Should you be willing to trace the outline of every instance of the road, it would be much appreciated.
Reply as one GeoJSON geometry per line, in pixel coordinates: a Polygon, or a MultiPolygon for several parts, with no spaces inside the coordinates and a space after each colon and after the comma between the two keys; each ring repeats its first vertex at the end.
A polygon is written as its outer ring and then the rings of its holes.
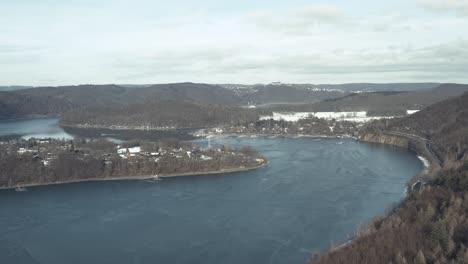
{"type": "Polygon", "coordinates": [[[382,132],[385,134],[391,135],[404,137],[422,142],[426,149],[428,153],[432,156],[433,160],[437,161],[437,162],[442,169],[444,165],[444,164],[443,160],[434,152],[433,148],[428,139],[422,137],[417,135],[407,133],[399,132],[393,132],[389,131],[391,132],[382,132]]]}

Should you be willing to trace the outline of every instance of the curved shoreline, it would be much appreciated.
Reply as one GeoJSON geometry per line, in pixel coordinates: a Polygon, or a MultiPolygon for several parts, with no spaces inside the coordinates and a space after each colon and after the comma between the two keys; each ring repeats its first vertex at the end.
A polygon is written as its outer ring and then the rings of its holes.
{"type": "Polygon", "coordinates": [[[137,126],[128,126],[110,125],[112,126],[104,125],[97,125],[75,124],[71,124],[61,123],[61,120],[59,120],[59,127],[64,128],[87,129],[104,130],[127,131],[159,131],[163,132],[167,131],[188,130],[192,130],[203,129],[200,127],[168,127],[170,126],[163,127],[159,127],[137,126]]]}
{"type": "MultiPolygon", "coordinates": [[[[143,175],[145,176],[126,176],[118,177],[98,178],[94,178],[80,179],[65,181],[45,183],[35,183],[20,185],[12,187],[0,187],[0,191],[3,190],[10,190],[15,189],[18,187],[28,188],[33,187],[55,185],[69,184],[87,182],[113,181],[125,181],[148,180],[155,179],[156,175],[143,175]]],[[[174,173],[170,174],[163,174],[157,175],[159,179],[160,178],[166,178],[183,177],[196,176],[218,174],[225,174],[255,170],[266,166],[270,163],[267,161],[260,164],[250,167],[243,167],[227,169],[223,169],[215,171],[197,172],[174,173]]]]}
{"type": "Polygon", "coordinates": [[[349,138],[357,140],[358,138],[355,137],[350,135],[334,135],[312,134],[264,134],[250,133],[240,134],[233,133],[229,134],[209,134],[205,136],[196,136],[201,139],[203,138],[218,137],[231,137],[246,138],[248,137],[253,138],[257,137],[276,138],[327,138],[331,139],[344,138],[349,138]]]}
{"type": "Polygon", "coordinates": [[[368,141],[362,140],[356,137],[349,135],[333,135],[335,136],[328,135],[324,135],[316,134],[318,135],[306,134],[283,134],[279,135],[265,134],[210,134],[202,138],[214,138],[218,137],[219,138],[225,137],[248,138],[262,137],[267,138],[309,138],[332,139],[341,139],[345,138],[348,139],[352,139],[362,143],[369,143],[385,145],[400,148],[407,149],[415,153],[417,157],[422,157],[425,161],[420,158],[419,159],[423,165],[425,173],[422,174],[427,174],[432,167],[433,163],[432,159],[423,153],[419,153],[413,150],[400,146],[392,144],[386,143],[368,141]],[[429,164],[425,163],[429,161],[429,164]]]}
{"type": "Polygon", "coordinates": [[[306,134],[283,134],[279,135],[269,134],[210,134],[202,138],[220,138],[224,137],[247,138],[253,138],[257,137],[270,138],[293,138],[291,139],[300,138],[309,138],[332,139],[342,139],[344,138],[348,139],[352,139],[362,143],[368,143],[377,144],[395,147],[399,148],[406,149],[414,153],[418,158],[423,166],[423,170],[419,174],[415,175],[408,180],[409,183],[414,177],[428,174],[434,166],[433,160],[424,153],[419,153],[406,147],[400,146],[394,144],[378,142],[362,140],[354,136],[348,135],[333,135],[335,136],[328,135],[324,135],[316,134],[318,135],[306,134]]]}

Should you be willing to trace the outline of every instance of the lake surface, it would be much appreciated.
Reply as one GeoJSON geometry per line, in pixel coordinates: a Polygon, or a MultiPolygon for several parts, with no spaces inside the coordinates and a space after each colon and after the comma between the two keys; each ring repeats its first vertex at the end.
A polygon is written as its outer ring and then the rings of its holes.
{"type": "MultiPolygon", "coordinates": [[[[304,263],[310,255],[328,247],[333,243],[347,239],[359,224],[365,223],[374,216],[380,214],[404,197],[405,184],[409,178],[422,170],[422,165],[415,155],[407,151],[386,146],[360,143],[350,139],[278,138],[212,138],[210,144],[253,145],[271,160],[268,166],[254,171],[225,174],[172,178],[159,181],[126,181],[82,183],[29,188],[27,192],[19,193],[10,190],[0,192],[0,263],[44,263],[48,264],[77,263],[237,263],[304,263]]],[[[207,140],[198,140],[198,144],[207,144],[207,140]]]]}
{"type": "Polygon", "coordinates": [[[28,119],[18,120],[4,121],[0,121],[0,136],[17,135],[21,137],[26,139],[33,138],[42,138],[47,137],[60,139],[62,138],[69,139],[73,137],[66,133],[58,124],[59,120],[56,118],[42,118],[40,119],[28,119]]]}

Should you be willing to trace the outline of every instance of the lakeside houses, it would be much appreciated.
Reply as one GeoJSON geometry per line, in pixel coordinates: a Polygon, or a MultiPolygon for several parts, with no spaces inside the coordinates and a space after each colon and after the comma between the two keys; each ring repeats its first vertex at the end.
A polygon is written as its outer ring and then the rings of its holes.
{"type": "Polygon", "coordinates": [[[251,148],[247,147],[236,149],[224,145],[211,148],[206,148],[186,142],[172,142],[172,144],[148,142],[125,143],[120,145],[104,140],[52,140],[47,143],[40,143],[32,139],[5,143],[0,145],[0,160],[8,161],[12,168],[8,173],[0,171],[0,188],[7,188],[11,187],[59,182],[76,181],[91,179],[146,177],[153,175],[187,175],[242,170],[259,167],[267,163],[267,159],[251,148]]]}

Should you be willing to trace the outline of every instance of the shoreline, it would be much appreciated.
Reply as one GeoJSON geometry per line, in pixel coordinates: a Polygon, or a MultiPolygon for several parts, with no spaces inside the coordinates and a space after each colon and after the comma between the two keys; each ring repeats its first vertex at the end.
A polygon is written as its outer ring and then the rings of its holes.
{"type": "MultiPolygon", "coordinates": [[[[398,148],[405,149],[414,153],[422,165],[422,169],[420,173],[413,176],[406,182],[412,185],[412,182],[418,178],[416,177],[424,177],[428,175],[434,168],[434,161],[423,154],[405,147],[388,143],[377,142],[367,141],[359,139],[355,139],[362,143],[373,144],[377,144],[396,147],[398,148]]],[[[358,238],[354,234],[353,237],[346,240],[333,247],[329,247],[328,249],[322,250],[320,254],[324,253],[337,251],[347,247],[353,244],[355,239],[358,238]]],[[[408,195],[409,191],[412,191],[412,188],[407,186],[405,189],[405,194],[398,205],[394,208],[400,208],[402,202],[408,199],[408,195]]],[[[387,219],[390,215],[384,215],[382,219],[387,219]]],[[[371,220],[365,224],[369,224],[371,220]]],[[[378,216],[380,215],[375,215],[378,216]]]]}
{"type": "Polygon", "coordinates": [[[105,125],[97,125],[71,124],[61,123],[59,120],[59,126],[62,128],[83,129],[98,130],[102,130],[125,131],[146,131],[150,132],[159,131],[164,132],[168,131],[189,130],[194,130],[201,129],[203,128],[197,127],[159,127],[137,126],[125,126],[113,125],[109,126],[105,125]]]}
{"type": "Polygon", "coordinates": [[[38,116],[31,116],[15,118],[5,119],[0,119],[0,122],[5,122],[5,123],[9,122],[22,121],[32,120],[49,119],[59,119],[60,117],[61,116],[50,115],[52,116],[45,115],[42,115],[38,116]]]}
{"type": "Polygon", "coordinates": [[[232,134],[210,134],[202,136],[193,135],[199,139],[206,139],[216,137],[231,137],[246,138],[250,137],[251,138],[259,137],[274,138],[328,138],[332,139],[343,138],[349,138],[357,140],[359,139],[355,137],[350,135],[332,135],[310,134],[252,134],[248,133],[244,134],[236,134],[230,133],[232,134]]]}
{"type": "MultiPolygon", "coordinates": [[[[426,176],[432,172],[439,169],[443,169],[443,166],[439,166],[438,162],[426,151],[420,149],[422,148],[416,149],[412,148],[405,144],[403,145],[399,144],[395,144],[395,142],[370,140],[363,138],[365,137],[361,137],[356,139],[358,141],[363,143],[367,143],[378,144],[396,147],[398,148],[405,149],[415,154],[423,166],[423,170],[418,174],[410,178],[408,182],[410,182],[416,178],[414,177],[421,176],[426,176]]],[[[399,135],[392,135],[392,137],[395,137],[404,141],[409,140],[409,139],[399,135]]],[[[388,136],[384,134],[378,134],[383,137],[388,136]]],[[[420,143],[422,142],[417,142],[420,143]]]]}
{"type": "Polygon", "coordinates": [[[352,139],[361,143],[373,144],[377,144],[395,147],[407,150],[414,153],[423,166],[423,168],[420,173],[413,176],[407,181],[410,182],[417,176],[424,176],[428,174],[432,170],[434,166],[434,162],[428,157],[426,155],[410,149],[409,148],[391,144],[387,143],[376,142],[366,141],[354,136],[348,135],[336,135],[332,136],[328,135],[297,134],[283,134],[279,135],[269,134],[234,134],[209,134],[205,136],[199,136],[193,135],[199,139],[218,138],[228,137],[239,138],[253,138],[257,137],[270,138],[310,138],[341,139],[345,138],[352,139]]]}
{"type": "MultiPolygon", "coordinates": [[[[94,182],[117,181],[127,181],[148,180],[155,179],[156,175],[145,175],[141,176],[125,176],[119,177],[97,178],[77,179],[73,180],[56,182],[42,183],[33,183],[15,186],[13,187],[0,187],[0,191],[5,190],[13,190],[19,187],[25,188],[56,185],[68,184],[88,182],[94,182]]],[[[196,172],[175,173],[169,174],[163,174],[157,175],[159,179],[180,177],[198,176],[205,175],[222,174],[226,174],[240,172],[255,170],[266,166],[270,163],[267,161],[260,164],[250,167],[244,167],[225,169],[221,169],[216,171],[196,172]]]]}

